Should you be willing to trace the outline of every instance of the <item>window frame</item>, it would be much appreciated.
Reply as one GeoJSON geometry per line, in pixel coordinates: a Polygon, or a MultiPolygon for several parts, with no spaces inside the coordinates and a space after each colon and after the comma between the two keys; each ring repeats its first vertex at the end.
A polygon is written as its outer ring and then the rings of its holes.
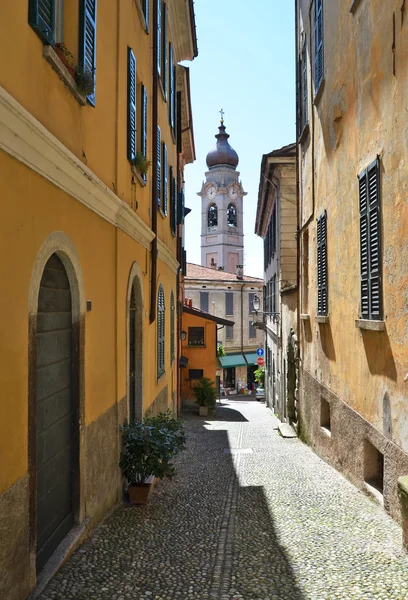
{"type": "Polygon", "coordinates": [[[187,343],[188,347],[192,348],[199,347],[205,347],[205,327],[190,326],[192,327],[188,327],[188,334],[187,343]],[[194,339],[199,340],[193,342],[194,339]]]}

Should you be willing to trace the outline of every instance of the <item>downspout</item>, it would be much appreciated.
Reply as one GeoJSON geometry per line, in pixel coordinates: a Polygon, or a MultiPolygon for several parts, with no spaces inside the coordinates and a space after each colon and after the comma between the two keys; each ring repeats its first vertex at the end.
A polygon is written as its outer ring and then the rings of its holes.
{"type": "MultiPolygon", "coordinates": [[[[118,374],[118,359],[119,351],[118,347],[119,343],[118,336],[118,270],[119,266],[118,262],[119,252],[118,246],[119,240],[119,236],[118,227],[115,227],[115,341],[115,376],[116,398],[116,449],[117,461],[119,458],[121,445],[121,441],[119,417],[119,405],[118,374]]],[[[115,148],[115,187],[114,192],[118,195],[118,174],[119,152],[119,87],[120,59],[120,22],[121,14],[120,7],[121,1],[117,0],[117,24],[116,63],[116,125],[115,148]]],[[[117,494],[117,501],[120,501],[122,490],[118,485],[117,494]]]]}
{"type": "Polygon", "coordinates": [[[151,243],[151,269],[150,302],[150,325],[156,320],[156,289],[157,267],[157,200],[156,196],[157,192],[157,164],[158,160],[157,135],[158,113],[158,83],[157,60],[157,30],[158,20],[157,3],[153,1],[153,65],[152,88],[152,136],[153,150],[152,154],[154,157],[152,167],[151,216],[151,227],[155,236],[151,243]]]}
{"type": "MultiPolygon", "coordinates": [[[[300,227],[300,202],[299,163],[300,157],[298,140],[296,146],[296,164],[295,168],[296,184],[297,214],[297,252],[296,261],[297,271],[296,275],[297,287],[297,311],[296,328],[298,347],[298,351],[300,350],[301,322],[300,316],[301,312],[301,294],[300,283],[301,279],[300,272],[300,256],[301,234],[299,227],[300,227]]],[[[296,63],[295,67],[296,77],[296,105],[298,108],[300,99],[299,90],[299,62],[298,58],[299,54],[299,44],[298,7],[298,0],[295,0],[295,26],[296,46],[295,57],[296,63]]],[[[298,388],[298,395],[297,402],[300,403],[300,365],[299,362],[297,366],[298,378],[297,386],[298,388]]],[[[297,421],[299,424],[299,415],[297,415],[297,421]]],[[[298,134],[298,126],[296,130],[298,134]]]]}

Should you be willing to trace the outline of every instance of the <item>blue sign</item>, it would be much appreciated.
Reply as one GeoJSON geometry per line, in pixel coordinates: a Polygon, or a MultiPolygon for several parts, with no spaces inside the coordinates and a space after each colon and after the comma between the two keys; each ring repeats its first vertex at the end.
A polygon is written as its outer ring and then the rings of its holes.
{"type": "Polygon", "coordinates": [[[264,351],[263,348],[259,348],[256,350],[256,354],[260,357],[261,357],[264,355],[264,351]]]}

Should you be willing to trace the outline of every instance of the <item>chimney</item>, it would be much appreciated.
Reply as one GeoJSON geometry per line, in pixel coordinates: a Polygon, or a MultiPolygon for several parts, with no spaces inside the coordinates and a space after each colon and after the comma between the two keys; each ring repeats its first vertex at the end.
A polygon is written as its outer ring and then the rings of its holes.
{"type": "Polygon", "coordinates": [[[237,279],[242,280],[244,276],[243,271],[243,265],[237,265],[236,268],[236,275],[237,279]]]}
{"type": "Polygon", "coordinates": [[[212,314],[215,315],[215,303],[213,300],[212,305],[212,314]]]}
{"type": "Polygon", "coordinates": [[[224,271],[224,267],[223,266],[219,266],[218,269],[218,271],[224,271]]]}

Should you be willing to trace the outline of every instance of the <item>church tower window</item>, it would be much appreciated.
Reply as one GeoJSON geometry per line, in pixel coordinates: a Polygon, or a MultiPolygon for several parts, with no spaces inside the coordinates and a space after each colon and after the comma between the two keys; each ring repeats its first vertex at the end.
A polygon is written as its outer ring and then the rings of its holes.
{"type": "Polygon", "coordinates": [[[237,213],[236,206],[233,202],[228,205],[227,216],[227,223],[229,227],[237,227],[237,213]]]}
{"type": "Polygon", "coordinates": [[[217,227],[218,223],[218,209],[216,205],[212,203],[209,207],[208,212],[208,228],[217,227]]]}

